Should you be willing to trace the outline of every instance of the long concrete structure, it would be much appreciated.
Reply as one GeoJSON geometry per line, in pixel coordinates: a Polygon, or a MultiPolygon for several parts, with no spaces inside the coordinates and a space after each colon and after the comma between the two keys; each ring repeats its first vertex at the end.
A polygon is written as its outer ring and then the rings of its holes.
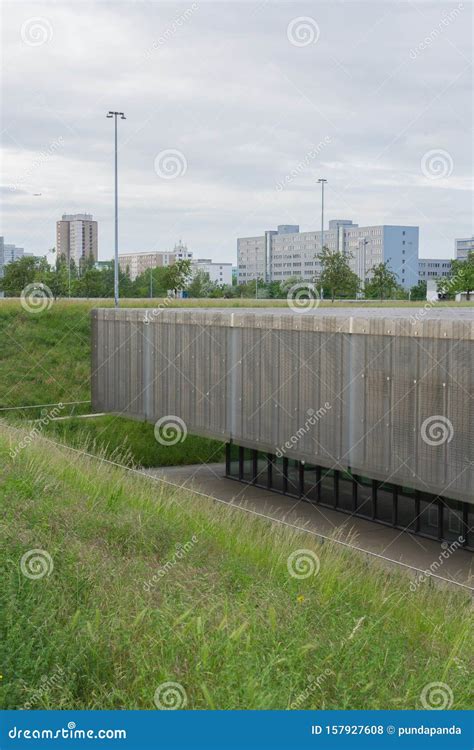
{"type": "MultiPolygon", "coordinates": [[[[473,309],[318,309],[303,313],[277,309],[239,310],[195,309],[101,309],[92,311],[93,362],[92,367],[92,396],[94,410],[115,413],[152,422],[165,418],[181,420],[188,432],[208,436],[239,446],[238,466],[233,473],[231,448],[228,452],[228,474],[257,483],[264,472],[266,486],[286,492],[293,481],[292,495],[306,495],[306,474],[310,467],[317,467],[316,485],[330,475],[337,502],[342,479],[361,485],[370,484],[371,511],[367,515],[377,520],[384,495],[415,497],[414,504],[447,498],[464,531],[474,522],[474,315],[473,309]],[[278,472],[282,470],[282,482],[270,478],[278,472]],[[377,511],[377,486],[380,497],[377,511]]],[[[437,536],[445,537],[437,519],[437,536]]],[[[354,512],[361,508],[353,498],[354,512]]]]}

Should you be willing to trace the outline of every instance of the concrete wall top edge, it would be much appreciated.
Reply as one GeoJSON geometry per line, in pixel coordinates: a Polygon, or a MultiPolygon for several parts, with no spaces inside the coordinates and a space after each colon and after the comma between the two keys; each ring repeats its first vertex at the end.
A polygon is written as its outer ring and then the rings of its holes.
{"type": "Polygon", "coordinates": [[[421,338],[474,340],[474,308],[446,308],[426,311],[422,308],[394,309],[364,309],[349,310],[342,308],[328,312],[326,308],[304,313],[289,311],[261,309],[255,310],[201,308],[169,309],[163,308],[95,308],[90,313],[94,320],[131,322],[140,325],[178,324],[244,328],[258,328],[272,330],[294,330],[351,334],[382,335],[421,338]]]}

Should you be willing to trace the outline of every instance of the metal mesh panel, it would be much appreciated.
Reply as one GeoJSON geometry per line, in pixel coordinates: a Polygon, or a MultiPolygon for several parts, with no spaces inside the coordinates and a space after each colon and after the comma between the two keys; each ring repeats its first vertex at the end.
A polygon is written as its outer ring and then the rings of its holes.
{"type": "Polygon", "coordinates": [[[152,421],[171,414],[184,420],[189,432],[234,440],[240,444],[331,467],[350,468],[356,473],[473,503],[474,408],[473,389],[474,354],[472,321],[443,318],[411,322],[398,313],[391,318],[379,318],[365,310],[363,315],[319,314],[299,316],[277,312],[160,310],[156,311],[108,310],[92,311],[92,399],[95,410],[119,413],[152,421]],[[439,442],[439,432],[427,440],[422,426],[438,418],[447,426],[447,439],[439,442]]]}

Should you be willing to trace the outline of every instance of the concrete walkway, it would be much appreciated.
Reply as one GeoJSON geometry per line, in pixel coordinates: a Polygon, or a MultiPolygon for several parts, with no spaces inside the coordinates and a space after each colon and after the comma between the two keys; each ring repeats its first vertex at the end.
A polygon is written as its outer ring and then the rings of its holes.
{"type": "MultiPolygon", "coordinates": [[[[233,505],[247,508],[266,515],[277,521],[283,521],[328,536],[337,535],[338,539],[348,542],[362,550],[379,555],[386,559],[372,557],[373,563],[400,568],[397,562],[423,570],[428,569],[439,557],[444,549],[439,542],[425,539],[398,530],[325,508],[315,507],[304,501],[288,497],[226,478],[224,463],[168,467],[144,470],[150,475],[163,478],[182,487],[188,487],[233,505]]],[[[454,582],[470,586],[474,591],[474,554],[458,548],[448,559],[443,559],[440,567],[434,571],[437,575],[454,582]]],[[[433,582],[445,583],[433,578],[433,582]]]]}

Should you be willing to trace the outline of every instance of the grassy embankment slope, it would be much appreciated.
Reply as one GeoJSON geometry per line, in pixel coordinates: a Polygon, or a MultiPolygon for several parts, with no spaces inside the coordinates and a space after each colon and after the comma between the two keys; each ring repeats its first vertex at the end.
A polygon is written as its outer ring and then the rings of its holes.
{"type": "Polygon", "coordinates": [[[469,708],[471,650],[470,598],[461,592],[433,589],[424,584],[412,593],[407,575],[368,565],[364,558],[329,543],[319,546],[311,537],[173,489],[90,459],[74,456],[39,439],[11,460],[9,452],[23,436],[10,427],[0,426],[2,545],[0,555],[3,582],[0,595],[1,707],[101,709],[133,708],[154,709],[154,691],[165,681],[178,682],[186,693],[188,709],[288,708],[364,709],[421,708],[421,693],[428,683],[443,682],[453,691],[453,709],[469,708]],[[303,547],[320,556],[320,572],[301,581],[289,575],[287,564],[288,555],[303,547]],[[31,549],[45,550],[51,557],[50,575],[34,580],[21,573],[20,560],[31,549]],[[178,544],[189,550],[177,557],[178,544]],[[157,583],[144,588],[155,574],[157,583]]]}
{"type": "MultiPolygon", "coordinates": [[[[85,302],[60,302],[39,313],[27,313],[16,300],[3,300],[0,305],[0,407],[19,406],[89,400],[90,396],[90,311],[94,304],[85,302]]],[[[154,426],[114,416],[108,416],[90,420],[81,419],[52,422],[41,428],[43,432],[73,445],[86,446],[93,451],[104,449],[108,455],[128,456],[134,463],[146,466],[178,465],[223,460],[223,447],[220,442],[188,434],[185,443],[174,446],[161,446],[154,437],[154,426]]],[[[51,409],[44,410],[0,411],[0,416],[18,419],[38,418],[51,409]]],[[[67,406],[56,415],[61,416],[72,413],[83,414],[90,412],[90,403],[74,406],[67,406]]]]}

